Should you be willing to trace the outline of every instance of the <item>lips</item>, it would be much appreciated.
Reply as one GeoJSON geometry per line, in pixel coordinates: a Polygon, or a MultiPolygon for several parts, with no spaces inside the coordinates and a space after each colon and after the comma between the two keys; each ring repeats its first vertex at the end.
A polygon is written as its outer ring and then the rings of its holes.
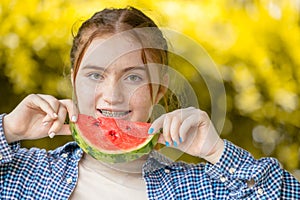
{"type": "Polygon", "coordinates": [[[98,109],[98,110],[102,115],[106,117],[121,118],[126,116],[132,111],[114,111],[102,109],[98,109]]]}

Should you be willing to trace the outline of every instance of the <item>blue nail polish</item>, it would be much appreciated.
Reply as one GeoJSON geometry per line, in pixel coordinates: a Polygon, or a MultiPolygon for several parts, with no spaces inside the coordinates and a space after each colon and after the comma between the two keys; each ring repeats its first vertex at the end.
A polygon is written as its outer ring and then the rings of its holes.
{"type": "Polygon", "coordinates": [[[184,142],[183,141],[181,137],[179,139],[180,143],[184,142]]]}
{"type": "Polygon", "coordinates": [[[165,144],[168,148],[170,146],[169,142],[166,141],[165,144]]]}
{"type": "Polygon", "coordinates": [[[152,134],[154,132],[154,128],[150,128],[148,131],[148,134],[152,134]]]}
{"type": "Polygon", "coordinates": [[[173,142],[174,147],[177,147],[178,146],[176,141],[173,142]]]}

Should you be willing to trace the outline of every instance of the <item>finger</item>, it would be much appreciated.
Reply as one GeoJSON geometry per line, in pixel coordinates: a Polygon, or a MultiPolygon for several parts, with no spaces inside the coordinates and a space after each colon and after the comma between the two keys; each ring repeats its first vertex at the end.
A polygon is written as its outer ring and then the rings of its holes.
{"type": "Polygon", "coordinates": [[[71,135],[72,133],[71,134],[70,126],[68,124],[64,124],[60,130],[55,134],[58,135],[71,135]]]}
{"type": "Polygon", "coordinates": [[[67,112],[67,110],[65,106],[61,104],[58,111],[58,117],[53,123],[50,129],[49,128],[49,133],[48,133],[50,138],[52,138],[60,131],[64,124],[67,112]]]}
{"type": "Polygon", "coordinates": [[[167,114],[164,119],[163,124],[163,133],[162,133],[166,142],[165,143],[166,146],[168,146],[172,145],[172,139],[170,133],[170,124],[171,126],[172,116],[169,114],[167,114]]]}
{"type": "Polygon", "coordinates": [[[181,142],[184,142],[186,139],[187,138],[187,134],[191,128],[192,127],[196,127],[199,122],[199,117],[195,116],[197,115],[192,115],[188,117],[182,122],[182,123],[179,129],[179,135],[181,142]]]}
{"type": "Polygon", "coordinates": [[[53,108],[47,101],[40,96],[36,94],[32,94],[27,97],[27,101],[29,101],[28,106],[34,109],[39,109],[47,114],[52,119],[56,119],[57,117],[56,111],[53,108]]]}
{"type": "Polygon", "coordinates": [[[166,141],[165,140],[163,135],[160,135],[158,139],[158,143],[165,144],[166,141]]]}
{"type": "Polygon", "coordinates": [[[170,125],[170,133],[173,144],[173,146],[177,147],[180,142],[179,137],[179,129],[181,124],[181,120],[179,119],[180,115],[179,117],[178,115],[173,117],[171,122],[170,125]]]}
{"type": "Polygon", "coordinates": [[[55,119],[57,118],[57,114],[60,104],[60,102],[54,97],[50,95],[38,94],[36,95],[38,96],[43,100],[45,101],[50,105],[54,112],[53,114],[53,118],[55,119]]]}
{"type": "Polygon", "coordinates": [[[77,107],[72,100],[68,99],[63,99],[65,100],[60,100],[60,101],[66,108],[69,115],[70,121],[75,122],[77,121],[78,117],[78,109],[77,107]]]}
{"type": "Polygon", "coordinates": [[[43,117],[42,123],[44,126],[48,126],[49,125],[52,120],[53,122],[53,118],[47,114],[44,118],[43,117]]]}
{"type": "MultiPolygon", "coordinates": [[[[163,132],[162,134],[164,138],[165,143],[163,143],[167,146],[171,146],[169,145],[172,144],[170,135],[166,133],[169,133],[169,125],[167,125],[167,123],[169,119],[168,118],[166,123],[167,114],[163,114],[153,122],[149,129],[148,133],[151,133],[149,134],[160,132],[161,128],[163,132]]],[[[168,115],[170,115],[169,113],[168,115]]]]}
{"type": "Polygon", "coordinates": [[[211,151],[212,152],[220,138],[219,135],[214,127],[214,126],[211,121],[210,123],[203,124],[203,128],[200,129],[200,133],[202,136],[202,138],[205,142],[202,147],[201,150],[201,154],[204,156],[208,155],[211,151]]]}
{"type": "Polygon", "coordinates": [[[193,112],[194,109],[195,111],[195,108],[191,107],[187,107],[189,108],[180,109],[172,112],[173,118],[172,116],[172,121],[170,127],[170,133],[173,141],[173,145],[176,147],[178,144],[182,142],[182,138],[180,136],[179,132],[182,122],[186,120],[186,118],[190,117],[193,112]]]}
{"type": "MultiPolygon", "coordinates": [[[[78,113],[79,113],[77,108],[75,104],[74,104],[72,100],[66,99],[62,100],[57,101],[59,102],[65,106],[68,112],[69,116],[69,120],[73,122],[76,122],[78,118],[78,113]]],[[[43,125],[45,125],[45,126],[49,124],[53,119],[51,116],[47,115],[43,120],[43,125]]]]}
{"type": "Polygon", "coordinates": [[[161,131],[159,130],[163,127],[164,117],[165,119],[165,114],[162,115],[155,120],[151,125],[148,131],[149,134],[157,133],[161,131]]]}

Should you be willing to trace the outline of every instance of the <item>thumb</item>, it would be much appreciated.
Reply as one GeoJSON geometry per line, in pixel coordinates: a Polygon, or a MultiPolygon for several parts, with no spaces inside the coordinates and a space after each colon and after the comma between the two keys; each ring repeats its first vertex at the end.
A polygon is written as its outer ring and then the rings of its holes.
{"type": "Polygon", "coordinates": [[[162,134],[161,133],[158,139],[158,143],[164,144],[165,146],[165,140],[162,134]]]}
{"type": "Polygon", "coordinates": [[[57,134],[58,135],[71,135],[71,130],[69,124],[64,124],[61,129],[57,134]]]}

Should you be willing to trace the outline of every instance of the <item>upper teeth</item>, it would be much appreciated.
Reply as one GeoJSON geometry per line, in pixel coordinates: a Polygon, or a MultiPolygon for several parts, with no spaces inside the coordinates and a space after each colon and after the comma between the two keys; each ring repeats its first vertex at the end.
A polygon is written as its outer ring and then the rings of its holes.
{"type": "Polygon", "coordinates": [[[129,111],[123,112],[113,112],[105,110],[101,110],[101,112],[104,116],[109,117],[121,117],[129,113],[127,112],[129,111]]]}

